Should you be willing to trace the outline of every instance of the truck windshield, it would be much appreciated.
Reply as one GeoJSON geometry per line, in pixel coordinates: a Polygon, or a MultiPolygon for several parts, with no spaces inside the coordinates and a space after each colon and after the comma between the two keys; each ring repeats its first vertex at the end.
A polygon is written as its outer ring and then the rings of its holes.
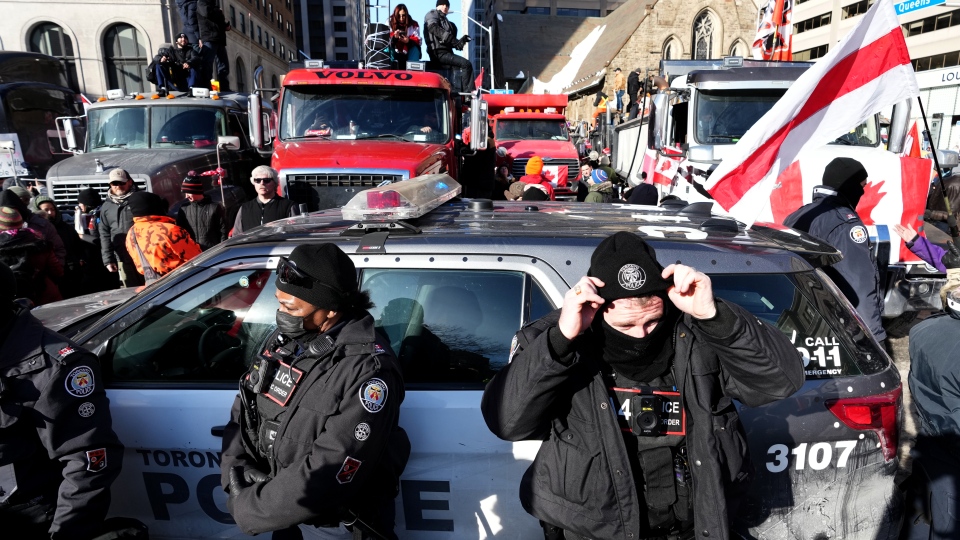
{"type": "MultiPolygon", "coordinates": [[[[716,145],[735,144],[776,102],[784,94],[786,90],[735,89],[737,90],[701,90],[697,95],[695,137],[698,143],[716,145]]],[[[862,146],[878,146],[879,136],[876,115],[855,128],[830,144],[862,146]]]]}
{"type": "Polygon", "coordinates": [[[102,151],[118,148],[165,148],[178,147],[201,148],[215,145],[218,135],[225,135],[225,116],[221,110],[211,107],[171,106],[161,106],[149,107],[139,106],[135,107],[114,107],[89,110],[88,121],[91,151],[102,151]]]}
{"type": "Polygon", "coordinates": [[[561,120],[538,120],[513,119],[509,120],[497,120],[496,137],[497,141],[512,140],[569,140],[568,134],[565,122],[561,120]]]}
{"type": "Polygon", "coordinates": [[[284,88],[280,127],[280,140],[338,139],[343,140],[364,139],[401,140],[413,142],[446,143],[451,137],[450,115],[445,95],[441,90],[404,87],[365,87],[361,88],[317,85],[284,88]]]}

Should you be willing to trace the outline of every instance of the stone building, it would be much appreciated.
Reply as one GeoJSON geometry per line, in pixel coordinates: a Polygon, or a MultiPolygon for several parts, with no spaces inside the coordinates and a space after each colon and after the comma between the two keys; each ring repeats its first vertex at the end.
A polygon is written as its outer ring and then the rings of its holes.
{"type": "MultiPolygon", "coordinates": [[[[151,91],[154,87],[145,80],[145,70],[160,46],[172,42],[182,27],[174,0],[127,0],[118,3],[105,0],[41,0],[34,2],[18,2],[15,9],[7,10],[0,22],[0,50],[39,52],[57,57],[66,68],[71,86],[91,98],[102,96],[110,89],[119,88],[127,92],[151,91]]],[[[254,68],[264,67],[264,85],[273,86],[288,69],[288,61],[296,57],[292,0],[220,0],[221,8],[233,28],[227,35],[227,48],[230,64],[229,86],[232,90],[251,91],[254,68]]]]}

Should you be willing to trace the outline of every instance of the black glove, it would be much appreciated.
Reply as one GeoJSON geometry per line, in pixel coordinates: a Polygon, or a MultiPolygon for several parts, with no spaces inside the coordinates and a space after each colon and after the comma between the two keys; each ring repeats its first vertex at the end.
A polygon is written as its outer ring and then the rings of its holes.
{"type": "Polygon", "coordinates": [[[946,243],[947,251],[942,257],[941,262],[947,270],[960,268],[960,251],[952,240],[946,243]]]}
{"type": "Polygon", "coordinates": [[[255,468],[248,468],[243,471],[243,477],[246,482],[250,484],[254,484],[262,482],[269,480],[269,476],[265,473],[255,468]]]}
{"type": "Polygon", "coordinates": [[[229,475],[230,479],[228,487],[230,497],[238,497],[244,488],[248,487],[248,486],[244,479],[244,474],[242,468],[238,466],[231,468],[229,475]]]}

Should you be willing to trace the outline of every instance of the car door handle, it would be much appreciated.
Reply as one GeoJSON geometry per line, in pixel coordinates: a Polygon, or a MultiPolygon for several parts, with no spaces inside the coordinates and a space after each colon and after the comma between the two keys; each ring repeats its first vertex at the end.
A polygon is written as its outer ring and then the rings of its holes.
{"type": "Polygon", "coordinates": [[[224,435],[225,425],[220,425],[222,426],[215,426],[211,428],[211,435],[222,438],[224,435]]]}

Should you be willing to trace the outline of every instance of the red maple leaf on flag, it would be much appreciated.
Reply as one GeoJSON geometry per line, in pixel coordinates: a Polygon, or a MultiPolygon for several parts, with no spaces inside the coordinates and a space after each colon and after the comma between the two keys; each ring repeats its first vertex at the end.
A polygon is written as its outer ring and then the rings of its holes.
{"type": "Polygon", "coordinates": [[[856,211],[865,225],[876,225],[871,215],[874,209],[880,201],[886,194],[886,192],[880,192],[885,180],[875,184],[871,182],[864,186],[864,194],[861,198],[857,206],[856,211]]]}
{"type": "Polygon", "coordinates": [[[543,176],[549,181],[554,182],[555,180],[554,172],[548,169],[544,169],[542,172],[543,176]]]}

